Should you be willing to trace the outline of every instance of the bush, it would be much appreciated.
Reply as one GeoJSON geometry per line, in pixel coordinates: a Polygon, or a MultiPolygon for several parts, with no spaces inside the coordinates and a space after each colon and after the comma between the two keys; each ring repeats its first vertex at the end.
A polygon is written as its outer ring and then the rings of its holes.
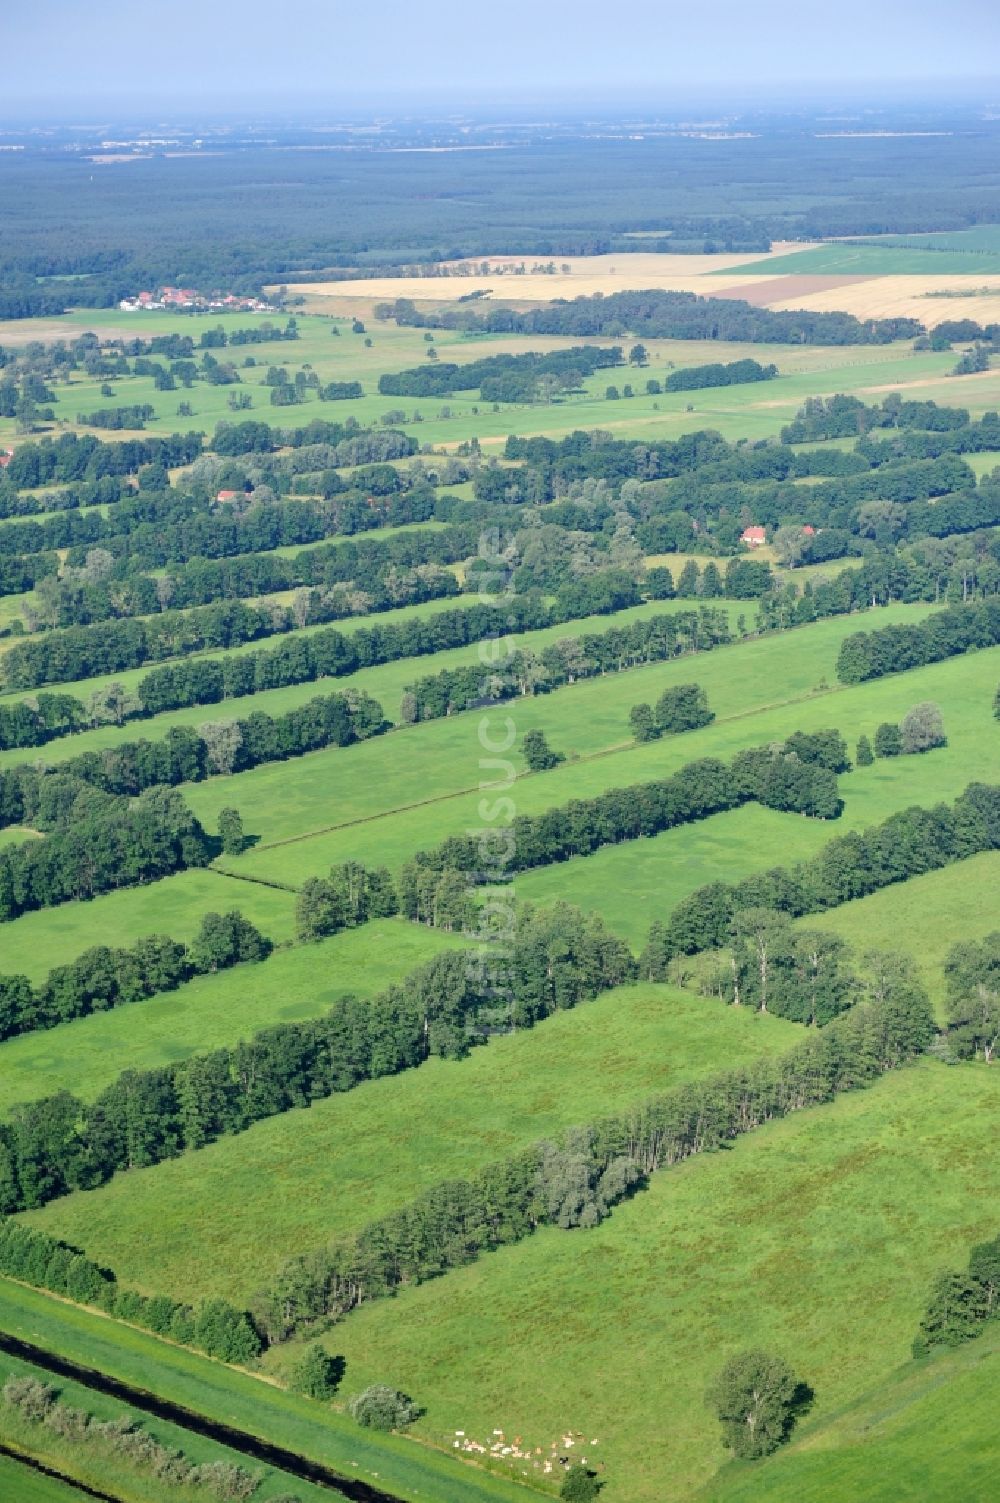
{"type": "Polygon", "coordinates": [[[531,729],[525,735],[523,741],[523,751],[528,768],[532,771],[542,771],[552,769],[562,761],[563,757],[551,749],[542,730],[531,729]]]}
{"type": "Polygon", "coordinates": [[[567,1503],[589,1503],[598,1496],[601,1484],[594,1473],[581,1463],[574,1463],[566,1472],[560,1491],[559,1497],[567,1503]]]}
{"type": "Polygon", "coordinates": [[[405,1428],[417,1417],[417,1409],[410,1399],[398,1391],[384,1384],[374,1384],[349,1400],[348,1407],[351,1416],[363,1427],[386,1431],[405,1428]]]}
{"type": "Polygon", "coordinates": [[[297,1392],[321,1401],[332,1398],[342,1379],[345,1367],[344,1358],[330,1356],[321,1345],[315,1343],[307,1347],[291,1371],[289,1381],[291,1387],[297,1392]]]}

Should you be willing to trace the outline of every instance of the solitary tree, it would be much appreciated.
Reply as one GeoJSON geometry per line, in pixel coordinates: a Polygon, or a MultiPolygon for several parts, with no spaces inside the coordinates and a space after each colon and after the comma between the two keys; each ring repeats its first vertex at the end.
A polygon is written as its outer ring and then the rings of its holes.
{"type": "Polygon", "coordinates": [[[903,754],[921,753],[933,748],[945,745],[946,741],[942,713],[939,706],[933,702],[923,702],[912,707],[904,717],[900,729],[903,754]]]}
{"type": "Polygon", "coordinates": [[[677,733],[692,730],[709,724],[715,717],[709,706],[706,692],[698,683],[675,685],[665,690],[658,700],[656,706],[656,722],[662,732],[677,733]]]}
{"type": "Polygon", "coordinates": [[[550,770],[563,760],[562,756],[551,749],[542,730],[532,729],[527,732],[523,739],[523,751],[528,768],[532,771],[550,770]]]}
{"type": "Polygon", "coordinates": [[[791,1368],[782,1358],[762,1350],[748,1350],[736,1355],[728,1362],[709,1389],[706,1400],[716,1411],[722,1425],[724,1445],[742,1459],[756,1459],[771,1453],[788,1437],[797,1415],[811,1396],[810,1390],[797,1380],[791,1368]]]}
{"type": "Polygon", "coordinates": [[[867,735],[862,734],[857,743],[855,760],[858,767],[873,765],[874,756],[870,740],[867,735]]]}
{"type": "Polygon", "coordinates": [[[559,1494],[560,1499],[567,1503],[589,1503],[598,1497],[601,1485],[595,1473],[581,1463],[574,1463],[566,1471],[559,1494]]]}
{"type": "Polygon", "coordinates": [[[345,1371],[344,1358],[331,1356],[318,1342],[307,1347],[290,1373],[290,1386],[297,1392],[318,1400],[328,1400],[334,1395],[345,1371]]]}
{"type": "Polygon", "coordinates": [[[347,1403],[349,1411],[354,1419],[364,1427],[382,1430],[402,1429],[416,1418],[417,1408],[407,1396],[386,1385],[374,1383],[347,1403]]]}

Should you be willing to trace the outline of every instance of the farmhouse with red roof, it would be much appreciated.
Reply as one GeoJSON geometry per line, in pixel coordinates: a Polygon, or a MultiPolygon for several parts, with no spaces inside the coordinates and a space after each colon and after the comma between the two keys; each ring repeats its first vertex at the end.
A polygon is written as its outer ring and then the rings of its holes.
{"type": "Polygon", "coordinates": [[[752,525],[745,528],[739,540],[752,549],[758,548],[766,544],[766,531],[764,527],[752,525]]]}

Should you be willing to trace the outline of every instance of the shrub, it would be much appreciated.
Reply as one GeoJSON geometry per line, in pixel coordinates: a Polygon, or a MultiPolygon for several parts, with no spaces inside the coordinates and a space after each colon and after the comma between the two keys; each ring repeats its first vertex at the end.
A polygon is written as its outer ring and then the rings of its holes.
{"type": "Polygon", "coordinates": [[[351,1415],[361,1426],[386,1431],[404,1428],[416,1418],[417,1408],[408,1397],[387,1385],[373,1384],[349,1401],[348,1408],[351,1415]]]}
{"type": "Polygon", "coordinates": [[[328,1400],[334,1395],[342,1378],[345,1365],[343,1358],[330,1356],[320,1344],[315,1343],[307,1347],[290,1373],[290,1386],[297,1392],[318,1400],[328,1400]]]}

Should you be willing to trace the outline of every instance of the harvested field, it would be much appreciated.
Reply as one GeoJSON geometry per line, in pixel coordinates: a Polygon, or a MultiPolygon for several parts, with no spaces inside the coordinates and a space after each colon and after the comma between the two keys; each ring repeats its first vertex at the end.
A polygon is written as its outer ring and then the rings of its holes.
{"type": "Polygon", "coordinates": [[[840,286],[825,290],[807,290],[807,284],[829,279],[801,276],[782,278],[786,282],[798,284],[800,291],[790,293],[781,301],[768,305],[780,310],[807,309],[815,312],[840,311],[851,313],[860,318],[908,317],[918,319],[929,327],[957,318],[974,320],[984,325],[1000,319],[1000,277],[970,297],[955,295],[962,291],[954,276],[895,275],[838,279],[840,286]]]}
{"type": "MultiPolygon", "coordinates": [[[[771,307],[782,304],[786,299],[800,298],[872,281],[872,277],[865,275],[823,276],[787,275],[773,278],[744,278],[731,285],[710,290],[712,296],[746,301],[754,306],[771,307]]],[[[703,291],[709,295],[707,287],[703,291]]]]}
{"type": "MultiPolygon", "coordinates": [[[[490,291],[497,300],[535,302],[620,291],[654,288],[707,291],[708,287],[690,285],[708,274],[722,272],[753,262],[758,270],[768,261],[757,254],[701,255],[631,252],[587,257],[560,258],[558,266],[569,266],[570,272],[478,275],[423,277],[386,277],[363,281],[343,280],[289,284],[289,291],[314,298],[393,299],[400,297],[437,302],[454,300],[469,292],[490,291]]],[[[779,243],[771,254],[776,259],[786,253],[790,247],[779,243]]],[[[512,264],[520,264],[520,258],[502,258],[512,264]]],[[[465,264],[480,266],[480,260],[465,264]]],[[[525,257],[526,265],[536,258],[525,257]]]]}

